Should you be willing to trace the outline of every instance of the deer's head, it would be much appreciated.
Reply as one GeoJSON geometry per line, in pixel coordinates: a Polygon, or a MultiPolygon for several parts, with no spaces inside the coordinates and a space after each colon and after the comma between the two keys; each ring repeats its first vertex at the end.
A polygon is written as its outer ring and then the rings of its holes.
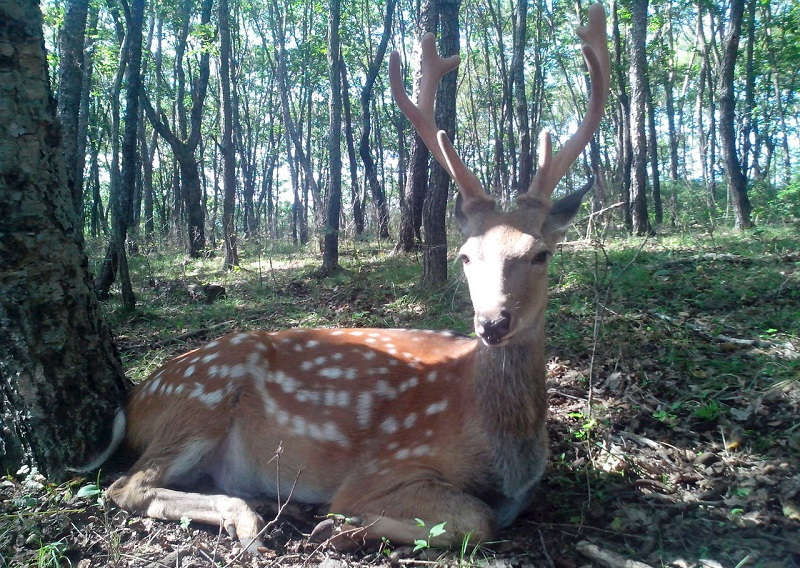
{"type": "Polygon", "coordinates": [[[417,105],[411,102],[405,91],[401,76],[399,55],[395,52],[391,55],[389,69],[392,92],[397,104],[409,119],[434,157],[449,173],[460,189],[455,213],[466,239],[459,252],[466,276],[475,313],[474,320],[476,334],[488,345],[500,345],[527,340],[541,328],[546,300],[546,275],[548,261],[556,244],[577,212],[582,197],[591,187],[591,181],[582,189],[554,202],[550,199],[555,186],[589,141],[599,125],[608,96],[610,73],[604,10],[599,3],[589,7],[589,24],[576,30],[583,42],[582,51],[590,74],[591,92],[586,114],[577,130],[554,156],[549,132],[540,135],[538,169],[527,191],[518,195],[516,208],[508,212],[498,211],[494,200],[483,189],[478,179],[459,158],[445,132],[437,129],[434,118],[435,94],[442,76],[459,65],[459,56],[443,58],[438,55],[433,34],[427,34],[422,38],[421,79],[417,105]]]}

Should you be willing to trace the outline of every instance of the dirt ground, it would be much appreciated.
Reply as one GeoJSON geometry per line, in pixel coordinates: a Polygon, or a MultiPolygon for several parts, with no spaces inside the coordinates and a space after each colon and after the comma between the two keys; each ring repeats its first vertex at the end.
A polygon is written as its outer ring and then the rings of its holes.
{"type": "MultiPolygon", "coordinates": [[[[240,556],[241,548],[226,535],[210,528],[137,518],[109,504],[96,505],[96,498],[69,497],[78,486],[41,487],[33,480],[6,479],[0,487],[4,566],[36,565],[37,558],[52,556],[73,567],[136,566],[312,566],[423,565],[554,566],[560,568],[577,566],[774,567],[800,566],[800,473],[796,459],[790,459],[780,444],[757,456],[743,450],[747,446],[735,424],[706,429],[700,424],[666,424],[650,417],[661,402],[628,380],[627,371],[619,367],[593,388],[593,404],[606,410],[599,420],[584,416],[588,391],[575,380],[581,373],[581,362],[553,360],[549,364],[551,407],[550,421],[552,460],[533,507],[495,541],[464,551],[446,552],[432,548],[421,555],[389,548],[342,555],[305,538],[319,517],[308,510],[306,521],[278,518],[267,538],[269,549],[260,557],[240,556]]],[[[792,392],[774,392],[741,405],[747,423],[767,429],[796,426],[799,393],[795,384],[792,392]]],[[[264,510],[265,519],[275,513],[264,510]]]]}

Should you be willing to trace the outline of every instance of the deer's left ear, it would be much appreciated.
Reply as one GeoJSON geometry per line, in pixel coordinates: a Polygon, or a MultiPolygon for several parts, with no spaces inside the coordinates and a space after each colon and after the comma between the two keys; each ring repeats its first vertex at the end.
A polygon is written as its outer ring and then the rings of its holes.
{"type": "Polygon", "coordinates": [[[543,226],[543,233],[547,241],[556,242],[563,238],[569,226],[577,213],[584,195],[590,191],[594,184],[594,176],[582,188],[554,202],[543,226]]]}

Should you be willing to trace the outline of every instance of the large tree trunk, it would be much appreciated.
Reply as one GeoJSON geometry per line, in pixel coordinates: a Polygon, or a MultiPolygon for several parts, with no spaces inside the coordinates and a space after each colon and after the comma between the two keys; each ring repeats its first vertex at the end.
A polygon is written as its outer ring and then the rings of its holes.
{"type": "Polygon", "coordinates": [[[328,59],[331,94],[329,104],[329,134],[328,138],[329,170],[330,181],[328,198],[327,220],[324,237],[322,273],[331,273],[339,268],[338,259],[339,233],[341,206],[341,171],[342,167],[341,152],[341,139],[342,105],[340,40],[339,29],[341,13],[341,5],[340,0],[329,0],[328,39],[328,59]]]}
{"type": "Polygon", "coordinates": [[[235,150],[233,142],[233,124],[231,93],[231,49],[230,16],[228,0],[219,0],[218,9],[218,16],[220,39],[220,85],[222,96],[222,131],[221,150],[223,162],[223,216],[222,227],[225,250],[224,268],[230,270],[239,264],[234,216],[235,198],[236,191],[235,150]]]}
{"type": "Polygon", "coordinates": [[[631,197],[633,232],[637,235],[646,235],[650,230],[646,200],[647,184],[647,148],[645,130],[647,96],[646,37],[648,0],[633,0],[631,6],[631,59],[630,72],[631,94],[631,139],[633,154],[631,197]]]}
{"type": "MultiPolygon", "coordinates": [[[[435,161],[431,168],[431,179],[423,210],[424,241],[423,258],[423,286],[438,286],[446,282],[447,270],[446,208],[450,184],[450,175],[435,161]]],[[[445,58],[459,53],[459,16],[460,0],[437,0],[440,28],[439,53],[445,58]]],[[[450,72],[442,78],[437,94],[435,115],[438,128],[445,130],[450,140],[455,141],[455,108],[457,81],[457,72],[450,72]]]]}
{"type": "Polygon", "coordinates": [[[100,319],[82,247],[81,231],[67,180],[53,100],[50,95],[38,1],[0,2],[0,45],[4,55],[4,81],[0,82],[0,124],[16,124],[17,131],[0,130],[0,207],[5,213],[3,230],[0,234],[0,345],[0,469],[14,471],[23,463],[34,466],[53,481],[64,479],[66,466],[87,463],[108,440],[109,426],[117,408],[123,403],[127,385],[109,330],[100,319]]]}
{"type": "Polygon", "coordinates": [[[744,9],[744,0],[732,0],[723,56],[720,70],[719,91],[720,121],[720,137],[723,153],[729,193],[733,200],[736,228],[742,230],[753,226],[750,218],[751,208],[747,193],[746,178],[742,171],[736,150],[736,139],[734,125],[735,98],[734,93],[734,72],[744,9]]]}

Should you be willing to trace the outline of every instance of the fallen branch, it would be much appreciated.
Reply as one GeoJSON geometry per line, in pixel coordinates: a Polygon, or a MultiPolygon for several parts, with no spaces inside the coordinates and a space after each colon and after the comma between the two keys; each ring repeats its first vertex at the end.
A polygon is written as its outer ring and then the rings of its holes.
{"type": "Polygon", "coordinates": [[[779,348],[794,351],[794,347],[789,343],[780,343],[759,339],[741,339],[721,334],[715,335],[709,332],[699,325],[688,321],[681,321],[677,319],[654,311],[650,310],[646,313],[656,318],[678,327],[684,327],[694,332],[707,340],[744,347],[779,348]]]}
{"type": "Polygon", "coordinates": [[[154,349],[177,343],[196,336],[207,334],[213,330],[228,326],[235,323],[234,319],[223,322],[206,327],[193,330],[156,342],[148,342],[134,345],[124,346],[120,346],[119,349],[122,352],[130,351],[140,349],[154,349]]]}
{"type": "Polygon", "coordinates": [[[650,268],[661,268],[684,264],[707,261],[712,261],[736,263],[740,264],[771,263],[782,262],[784,263],[800,261],[800,254],[796,253],[790,253],[779,255],[760,255],[757,257],[751,257],[727,253],[703,253],[699,254],[667,260],[657,264],[650,265],[650,268]]]}
{"type": "Polygon", "coordinates": [[[581,541],[576,544],[576,550],[583,555],[592,560],[608,568],[651,568],[651,566],[645,563],[625,558],[621,555],[615,552],[603,549],[587,541],[581,541]]]}

